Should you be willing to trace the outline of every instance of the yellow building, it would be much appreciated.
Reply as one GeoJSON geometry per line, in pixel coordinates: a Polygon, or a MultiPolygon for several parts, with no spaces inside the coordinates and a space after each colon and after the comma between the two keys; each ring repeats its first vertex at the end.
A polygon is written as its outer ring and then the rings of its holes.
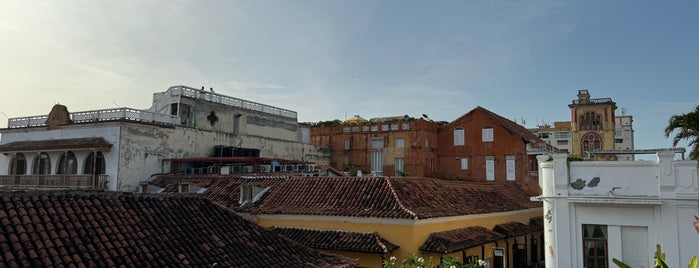
{"type": "Polygon", "coordinates": [[[270,178],[167,175],[155,179],[150,186],[152,191],[170,191],[185,189],[181,184],[187,184],[190,191],[203,193],[214,202],[234,210],[263,226],[284,234],[302,244],[357,259],[360,267],[381,267],[381,262],[395,256],[399,261],[413,253],[427,261],[431,258],[434,266],[447,256],[488,260],[492,267],[521,267],[542,260],[541,224],[537,224],[543,215],[540,203],[530,201],[529,196],[520,186],[512,182],[475,182],[455,181],[426,178],[361,177],[280,177],[270,178]]]}
{"type": "MultiPolygon", "coordinates": [[[[579,90],[577,95],[578,99],[573,101],[569,106],[571,110],[572,142],[572,149],[571,153],[585,158],[590,158],[594,151],[615,150],[615,112],[617,107],[615,102],[610,98],[599,98],[591,99],[588,90],[579,90]]],[[[596,160],[617,160],[615,155],[608,154],[598,156],[596,160]]]]}

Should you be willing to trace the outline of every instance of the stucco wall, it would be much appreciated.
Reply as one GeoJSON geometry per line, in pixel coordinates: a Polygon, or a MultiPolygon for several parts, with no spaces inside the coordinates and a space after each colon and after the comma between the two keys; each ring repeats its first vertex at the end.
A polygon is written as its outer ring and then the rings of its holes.
{"type": "MultiPolygon", "coordinates": [[[[433,219],[417,220],[345,217],[334,217],[291,215],[258,215],[254,218],[258,224],[264,227],[301,227],[328,230],[342,230],[364,232],[376,232],[381,236],[399,246],[391,255],[396,256],[398,260],[404,259],[408,253],[413,253],[426,259],[432,257],[438,262],[440,256],[432,254],[424,254],[420,252],[419,248],[427,239],[431,233],[444,231],[473,226],[481,226],[491,229],[497,224],[515,221],[527,224],[530,218],[543,215],[539,208],[520,211],[433,219]]],[[[360,254],[359,265],[365,267],[381,267],[379,258],[372,254],[360,254]]],[[[492,248],[495,244],[488,244],[486,248],[486,258],[492,258],[492,248]]],[[[469,251],[474,255],[480,255],[480,248],[469,251]]],[[[457,253],[453,255],[461,258],[461,254],[457,253]]],[[[505,246],[503,241],[499,246],[505,246]]],[[[505,251],[510,252],[511,248],[505,251]]]]}

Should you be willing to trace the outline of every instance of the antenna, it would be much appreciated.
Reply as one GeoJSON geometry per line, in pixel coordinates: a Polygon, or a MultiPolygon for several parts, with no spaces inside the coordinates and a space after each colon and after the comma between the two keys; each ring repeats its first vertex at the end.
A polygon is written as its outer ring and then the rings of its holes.
{"type": "Polygon", "coordinates": [[[116,105],[117,108],[121,106],[114,101],[111,102],[116,105]]]}

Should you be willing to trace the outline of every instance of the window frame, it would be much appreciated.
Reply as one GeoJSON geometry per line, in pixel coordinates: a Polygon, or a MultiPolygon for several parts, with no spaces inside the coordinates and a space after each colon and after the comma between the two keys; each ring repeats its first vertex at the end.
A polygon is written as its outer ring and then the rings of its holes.
{"type": "Polygon", "coordinates": [[[464,146],[465,144],[465,129],[461,127],[456,127],[453,132],[454,140],[454,146],[464,146]]]}
{"type": "Polygon", "coordinates": [[[493,142],[494,140],[494,128],[490,126],[486,126],[482,128],[482,141],[485,142],[493,142]]]}

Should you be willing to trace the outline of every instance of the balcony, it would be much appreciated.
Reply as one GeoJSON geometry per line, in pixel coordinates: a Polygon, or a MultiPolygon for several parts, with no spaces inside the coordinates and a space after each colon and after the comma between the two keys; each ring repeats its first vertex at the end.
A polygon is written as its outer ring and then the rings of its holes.
{"type": "MultiPolygon", "coordinates": [[[[75,123],[99,122],[106,121],[125,120],[139,122],[152,123],[168,125],[176,125],[179,119],[175,116],[160,114],[145,110],[140,110],[128,108],[115,108],[113,109],[108,109],[78,112],[70,113],[70,119],[75,123]]],[[[15,118],[10,118],[8,121],[8,128],[19,128],[45,126],[49,115],[43,115],[41,116],[35,116],[15,118]]]]}
{"type": "Polygon", "coordinates": [[[0,175],[0,187],[7,188],[33,189],[40,188],[50,188],[63,189],[70,188],[93,189],[105,189],[109,178],[109,175],[83,175],[74,174],[70,175],[0,175]]]}

